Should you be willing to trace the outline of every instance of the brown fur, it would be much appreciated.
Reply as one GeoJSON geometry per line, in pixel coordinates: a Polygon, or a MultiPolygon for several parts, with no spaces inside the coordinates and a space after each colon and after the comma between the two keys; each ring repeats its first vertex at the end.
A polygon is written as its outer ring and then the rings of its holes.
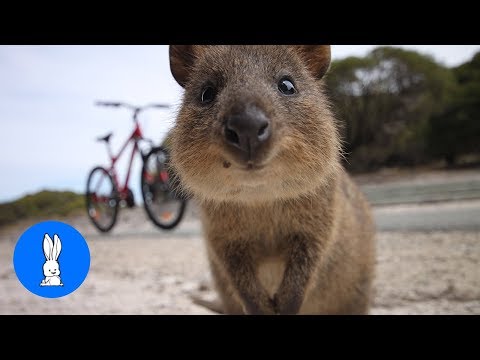
{"type": "Polygon", "coordinates": [[[202,219],[211,269],[225,312],[236,314],[363,314],[368,312],[375,258],[374,227],[368,204],[340,164],[341,149],[337,128],[324,92],[322,78],[330,64],[330,46],[170,46],[171,73],[185,89],[183,101],[172,136],[172,161],[185,189],[197,199],[202,211],[202,219]],[[246,168],[243,158],[225,144],[223,130],[225,117],[248,106],[259,108],[271,121],[272,135],[253,160],[259,168],[246,168]],[[277,90],[277,83],[284,75],[292,78],[299,93],[286,97],[277,90]],[[218,90],[215,100],[206,106],[200,103],[201,90],[208,84],[218,90]]]}

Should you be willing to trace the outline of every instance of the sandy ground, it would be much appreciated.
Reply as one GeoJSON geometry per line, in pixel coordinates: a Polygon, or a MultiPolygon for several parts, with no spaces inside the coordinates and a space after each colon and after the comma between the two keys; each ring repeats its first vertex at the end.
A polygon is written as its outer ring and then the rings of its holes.
{"type": "MultiPolygon", "coordinates": [[[[27,222],[0,231],[0,314],[212,314],[209,310],[194,304],[190,298],[190,294],[197,293],[214,296],[209,287],[209,276],[199,222],[192,213],[172,233],[158,230],[148,223],[142,209],[130,210],[122,209],[118,224],[112,233],[106,236],[99,235],[84,216],[68,220],[86,237],[92,255],[90,272],[82,286],[70,295],[57,299],[46,299],[36,296],[25,289],[17,279],[12,266],[13,249],[18,238],[31,223],[27,222]]],[[[480,314],[480,231],[380,231],[377,236],[377,273],[374,289],[374,301],[371,314],[480,314]]],[[[399,211],[397,207],[381,207],[382,213],[399,211]]],[[[408,205],[413,211],[416,205],[408,205]]]]}
{"type": "MultiPolygon", "coordinates": [[[[145,233],[141,236],[116,234],[112,236],[98,236],[90,230],[85,231],[92,256],[90,272],[82,286],[70,295],[57,299],[40,298],[26,290],[18,281],[12,267],[12,255],[17,235],[13,232],[3,234],[0,240],[0,314],[210,314],[208,310],[193,303],[189,295],[193,292],[213,296],[209,289],[209,277],[202,238],[198,235],[190,235],[179,228],[178,233],[171,235],[163,233],[145,233]]],[[[371,314],[480,314],[480,232],[378,232],[378,261],[374,302],[371,314]]],[[[194,220],[183,225],[194,227],[200,226],[194,220]]],[[[81,230],[84,220],[74,221],[81,230]]]]}

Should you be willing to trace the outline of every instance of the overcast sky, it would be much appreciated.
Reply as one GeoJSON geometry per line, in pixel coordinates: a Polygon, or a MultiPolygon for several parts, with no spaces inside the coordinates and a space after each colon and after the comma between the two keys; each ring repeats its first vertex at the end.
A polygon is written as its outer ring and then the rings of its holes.
{"type": "MultiPolygon", "coordinates": [[[[157,102],[173,105],[171,110],[151,110],[140,117],[144,134],[159,143],[173,124],[182,92],[170,74],[167,46],[98,46],[0,46],[0,119],[2,126],[0,134],[0,202],[8,201],[30,193],[45,189],[84,191],[88,171],[96,164],[105,164],[108,160],[104,145],[93,140],[98,136],[113,131],[112,146],[114,150],[118,149],[131,130],[132,124],[129,113],[125,110],[93,107],[94,100],[114,100],[142,104],[157,102]]],[[[473,54],[480,50],[480,46],[454,45],[401,45],[432,55],[439,61],[449,66],[454,66],[470,59],[473,54]]],[[[353,55],[364,55],[376,45],[333,45],[332,58],[337,59],[353,55]]],[[[133,169],[131,186],[138,197],[138,191],[141,160],[137,157],[133,169]]],[[[124,162],[119,164],[122,171],[126,168],[124,162]]]]}

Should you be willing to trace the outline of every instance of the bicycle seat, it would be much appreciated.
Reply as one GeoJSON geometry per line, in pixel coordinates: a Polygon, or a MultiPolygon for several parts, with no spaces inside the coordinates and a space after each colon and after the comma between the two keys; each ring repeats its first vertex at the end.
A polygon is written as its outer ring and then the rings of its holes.
{"type": "Polygon", "coordinates": [[[110,139],[113,134],[114,133],[110,133],[105,136],[97,138],[97,141],[104,141],[108,143],[110,139]]]}

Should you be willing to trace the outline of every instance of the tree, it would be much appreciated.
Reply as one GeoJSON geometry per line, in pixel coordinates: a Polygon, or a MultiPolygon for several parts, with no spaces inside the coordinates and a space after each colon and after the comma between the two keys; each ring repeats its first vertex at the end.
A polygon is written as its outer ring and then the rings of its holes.
{"type": "Polygon", "coordinates": [[[433,156],[439,156],[444,158],[449,165],[454,165],[459,155],[471,153],[480,154],[480,51],[470,61],[458,67],[453,69],[458,85],[445,111],[431,118],[430,124],[429,139],[430,151],[433,156]]]}
{"type": "Polygon", "coordinates": [[[447,100],[455,87],[455,78],[449,69],[435,62],[431,57],[412,51],[389,47],[381,47],[375,49],[364,58],[352,57],[332,63],[331,71],[326,78],[327,84],[333,103],[334,110],[344,124],[341,128],[344,141],[348,168],[356,171],[372,170],[384,165],[416,164],[428,159],[426,135],[429,129],[429,121],[432,116],[443,112],[447,100]]]}

